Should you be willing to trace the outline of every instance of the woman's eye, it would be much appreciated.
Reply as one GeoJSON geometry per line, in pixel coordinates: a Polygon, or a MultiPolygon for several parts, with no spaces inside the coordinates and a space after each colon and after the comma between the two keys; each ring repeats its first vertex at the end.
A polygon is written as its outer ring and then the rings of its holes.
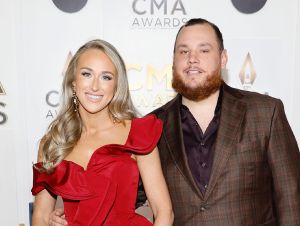
{"type": "Polygon", "coordinates": [[[87,72],[81,72],[81,75],[85,77],[90,77],[91,75],[91,73],[87,72]]]}
{"type": "Polygon", "coordinates": [[[102,77],[103,80],[108,80],[106,81],[112,80],[112,75],[108,74],[103,74],[102,77]]]}

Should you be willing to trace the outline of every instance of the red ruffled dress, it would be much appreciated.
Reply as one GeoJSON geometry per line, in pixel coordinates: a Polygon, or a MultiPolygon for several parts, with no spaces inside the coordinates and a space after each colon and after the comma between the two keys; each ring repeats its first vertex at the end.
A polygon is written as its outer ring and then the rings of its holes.
{"type": "Polygon", "coordinates": [[[162,122],[153,115],[149,115],[143,118],[133,118],[130,130],[126,143],[124,145],[110,144],[100,147],[93,153],[85,171],[80,165],[73,162],[64,160],[60,163],[50,175],[46,173],[40,173],[35,167],[40,168],[42,164],[38,163],[33,168],[33,183],[32,194],[35,195],[44,189],[63,198],[65,214],[69,226],[97,226],[101,225],[110,226],[150,226],[154,225],[142,216],[135,213],[135,205],[138,185],[139,173],[136,161],[131,158],[132,153],[137,154],[146,154],[151,152],[156,145],[160,137],[162,130],[162,122]]]}

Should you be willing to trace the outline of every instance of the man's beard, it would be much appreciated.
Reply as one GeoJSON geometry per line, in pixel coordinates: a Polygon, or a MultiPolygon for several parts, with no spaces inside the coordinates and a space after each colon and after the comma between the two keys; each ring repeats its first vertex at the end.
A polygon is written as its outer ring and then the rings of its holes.
{"type": "Polygon", "coordinates": [[[220,70],[216,70],[216,71],[207,77],[203,84],[199,84],[195,87],[192,88],[188,86],[176,72],[173,73],[172,86],[175,91],[183,96],[188,99],[194,101],[199,101],[204,99],[208,97],[212,94],[216,92],[221,86],[222,82],[221,74],[220,70]]]}

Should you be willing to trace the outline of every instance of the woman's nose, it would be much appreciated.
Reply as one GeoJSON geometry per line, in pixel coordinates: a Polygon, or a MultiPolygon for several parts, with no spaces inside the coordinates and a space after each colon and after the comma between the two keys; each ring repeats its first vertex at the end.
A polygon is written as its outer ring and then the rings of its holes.
{"type": "Polygon", "coordinates": [[[92,82],[92,89],[93,91],[97,91],[99,89],[100,85],[99,83],[100,83],[99,79],[95,78],[94,78],[92,82]]]}

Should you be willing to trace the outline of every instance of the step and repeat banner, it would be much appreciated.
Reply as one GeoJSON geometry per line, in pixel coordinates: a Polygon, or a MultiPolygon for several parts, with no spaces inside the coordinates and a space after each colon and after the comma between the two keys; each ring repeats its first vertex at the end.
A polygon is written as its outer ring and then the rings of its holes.
{"type": "MultiPolygon", "coordinates": [[[[140,113],[144,115],[173,98],[175,94],[171,87],[172,69],[172,54],[175,37],[179,27],[189,19],[195,17],[205,18],[218,25],[224,37],[224,42],[229,58],[227,69],[224,73],[224,79],[233,87],[262,93],[282,99],[289,120],[294,130],[300,131],[294,122],[299,122],[295,117],[297,101],[296,68],[297,50],[300,44],[299,29],[299,0],[282,1],[278,0],[228,0],[224,1],[214,0],[85,0],[29,0],[25,1],[13,0],[9,3],[0,0],[1,10],[0,65],[4,68],[0,77],[0,149],[2,156],[0,167],[1,173],[1,204],[0,225],[30,225],[30,215],[33,198],[30,191],[32,183],[32,164],[36,159],[39,141],[51,121],[56,117],[59,107],[62,81],[68,62],[77,49],[86,41],[97,38],[107,40],[117,48],[126,62],[132,98],[140,113]]],[[[295,135],[300,142],[300,133],[295,135]]]]}

